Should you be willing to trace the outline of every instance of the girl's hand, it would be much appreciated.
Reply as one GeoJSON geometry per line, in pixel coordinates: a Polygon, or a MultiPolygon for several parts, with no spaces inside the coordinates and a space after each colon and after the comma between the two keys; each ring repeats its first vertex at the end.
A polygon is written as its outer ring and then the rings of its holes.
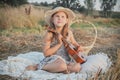
{"type": "Polygon", "coordinates": [[[83,48],[82,50],[81,46],[78,46],[77,48],[77,52],[83,52],[83,48]]]}
{"type": "Polygon", "coordinates": [[[63,36],[59,33],[55,36],[57,36],[58,43],[61,44],[62,44],[62,40],[63,36]]]}

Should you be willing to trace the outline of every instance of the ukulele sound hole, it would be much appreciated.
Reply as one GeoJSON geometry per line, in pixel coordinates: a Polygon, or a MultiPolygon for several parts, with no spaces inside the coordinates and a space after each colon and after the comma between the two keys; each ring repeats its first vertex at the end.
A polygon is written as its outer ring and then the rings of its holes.
{"type": "Polygon", "coordinates": [[[84,56],[80,56],[83,58],[84,58],[84,56]]]}

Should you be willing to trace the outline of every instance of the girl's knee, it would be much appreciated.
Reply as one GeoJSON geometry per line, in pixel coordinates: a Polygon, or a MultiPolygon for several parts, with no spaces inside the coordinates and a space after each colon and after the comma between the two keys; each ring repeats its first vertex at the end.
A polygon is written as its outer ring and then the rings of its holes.
{"type": "Polygon", "coordinates": [[[77,72],[75,73],[80,72],[81,68],[81,67],[79,63],[77,63],[70,65],[69,69],[70,71],[71,72],[77,72]]]}
{"type": "Polygon", "coordinates": [[[78,63],[76,63],[74,69],[75,72],[80,72],[81,68],[80,64],[78,63]]]}

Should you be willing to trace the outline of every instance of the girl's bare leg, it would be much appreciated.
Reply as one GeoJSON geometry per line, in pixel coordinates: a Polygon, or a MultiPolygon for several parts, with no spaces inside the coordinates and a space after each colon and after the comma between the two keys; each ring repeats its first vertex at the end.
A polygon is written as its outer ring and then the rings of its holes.
{"type": "MultiPolygon", "coordinates": [[[[62,60],[58,58],[57,60],[52,63],[47,64],[41,69],[44,70],[51,72],[60,72],[67,73],[67,64],[62,60]]],[[[26,70],[37,70],[38,64],[36,65],[30,65],[26,67],[26,70]]]]}
{"type": "Polygon", "coordinates": [[[75,72],[80,72],[81,68],[80,64],[78,63],[71,63],[67,65],[68,69],[68,70],[70,73],[75,72]]]}
{"type": "Polygon", "coordinates": [[[52,63],[47,64],[41,69],[51,72],[62,72],[67,71],[67,65],[64,61],[59,58],[57,60],[52,63]]]}
{"type": "MultiPolygon", "coordinates": [[[[81,69],[81,67],[79,63],[71,63],[67,65],[63,60],[59,59],[58,59],[52,63],[47,64],[41,69],[51,72],[59,72],[66,73],[79,72],[81,69]]],[[[38,66],[38,64],[36,65],[31,65],[25,68],[28,70],[37,70],[38,66]]]]}

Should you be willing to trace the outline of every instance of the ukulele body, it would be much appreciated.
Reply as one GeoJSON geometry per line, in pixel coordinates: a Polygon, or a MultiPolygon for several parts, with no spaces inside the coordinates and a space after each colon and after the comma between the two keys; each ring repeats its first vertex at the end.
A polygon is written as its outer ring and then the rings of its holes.
{"type": "Polygon", "coordinates": [[[85,62],[86,62],[86,61],[85,57],[80,53],[82,52],[77,52],[74,46],[72,45],[68,45],[67,44],[66,49],[68,53],[77,63],[81,63],[81,64],[85,62]]]}

